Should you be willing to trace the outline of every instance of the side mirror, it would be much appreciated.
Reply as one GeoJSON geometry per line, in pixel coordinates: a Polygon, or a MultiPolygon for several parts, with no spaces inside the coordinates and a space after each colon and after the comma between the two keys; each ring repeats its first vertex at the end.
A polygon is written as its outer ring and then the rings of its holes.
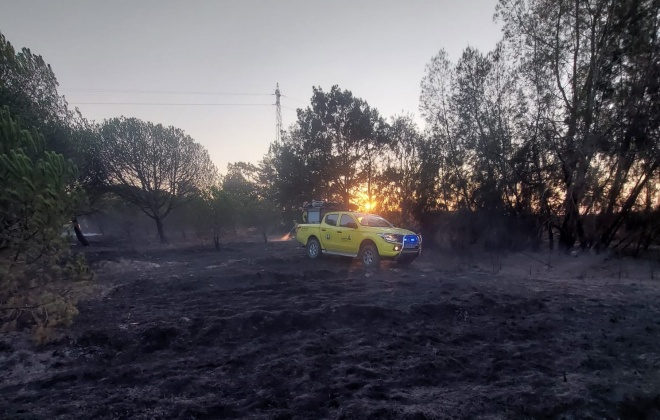
{"type": "Polygon", "coordinates": [[[346,226],[349,228],[353,229],[357,229],[358,226],[357,225],[355,222],[348,222],[346,226]]]}

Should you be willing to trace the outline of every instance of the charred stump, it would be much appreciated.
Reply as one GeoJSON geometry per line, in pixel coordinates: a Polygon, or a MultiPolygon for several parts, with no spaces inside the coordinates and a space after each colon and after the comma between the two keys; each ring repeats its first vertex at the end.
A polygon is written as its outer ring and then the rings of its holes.
{"type": "Polygon", "coordinates": [[[89,242],[88,241],[83,234],[79,224],[77,218],[74,217],[72,220],[72,225],[78,241],[84,246],[89,246],[89,242]]]}
{"type": "Polygon", "coordinates": [[[213,236],[213,240],[216,251],[220,252],[220,245],[219,234],[214,232],[213,236]]]}

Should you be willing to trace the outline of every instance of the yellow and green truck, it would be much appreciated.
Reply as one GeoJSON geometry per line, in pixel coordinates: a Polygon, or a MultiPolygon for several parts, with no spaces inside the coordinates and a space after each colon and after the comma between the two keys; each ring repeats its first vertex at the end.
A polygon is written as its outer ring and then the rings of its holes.
{"type": "Polygon", "coordinates": [[[402,264],[408,264],[421,255],[422,247],[422,236],[411,231],[395,227],[389,222],[378,215],[349,211],[322,211],[322,206],[310,207],[304,211],[303,219],[308,223],[296,224],[296,239],[306,248],[308,257],[312,259],[318,258],[323,254],[327,254],[354,257],[359,257],[365,268],[373,268],[378,266],[381,259],[388,259],[395,260],[402,264]]]}

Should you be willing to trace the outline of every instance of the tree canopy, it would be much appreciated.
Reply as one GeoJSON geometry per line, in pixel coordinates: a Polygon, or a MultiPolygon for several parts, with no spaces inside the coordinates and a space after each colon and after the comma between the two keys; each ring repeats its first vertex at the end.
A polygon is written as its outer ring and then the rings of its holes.
{"type": "Polygon", "coordinates": [[[368,197],[373,195],[378,176],[382,153],[389,143],[388,125],[376,109],[371,107],[365,100],[355,97],[350,91],[334,86],[327,93],[320,87],[313,87],[309,107],[297,110],[297,122],[282,136],[282,141],[271,144],[270,149],[259,166],[260,178],[265,181],[264,190],[270,200],[288,214],[284,219],[295,218],[292,212],[305,201],[313,199],[324,199],[350,203],[359,198],[369,201],[368,197]]]}
{"type": "Polygon", "coordinates": [[[216,180],[217,172],[206,150],[180,129],[142,121],[137,118],[121,118],[106,120],[102,125],[100,143],[98,147],[100,163],[108,177],[108,187],[111,192],[136,205],[149,217],[155,221],[161,242],[167,242],[163,227],[163,221],[171,212],[175,208],[211,186],[216,180]]]}

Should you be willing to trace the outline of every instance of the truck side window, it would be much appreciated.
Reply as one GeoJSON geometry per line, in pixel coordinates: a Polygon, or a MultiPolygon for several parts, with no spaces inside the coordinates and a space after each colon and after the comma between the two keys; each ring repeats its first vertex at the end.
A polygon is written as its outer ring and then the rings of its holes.
{"type": "Polygon", "coordinates": [[[348,223],[353,222],[353,223],[355,222],[351,216],[345,214],[341,216],[340,225],[342,227],[347,227],[348,223]]]}
{"type": "Polygon", "coordinates": [[[336,214],[330,214],[325,217],[325,223],[332,226],[336,226],[337,224],[338,215],[336,214]]]}

